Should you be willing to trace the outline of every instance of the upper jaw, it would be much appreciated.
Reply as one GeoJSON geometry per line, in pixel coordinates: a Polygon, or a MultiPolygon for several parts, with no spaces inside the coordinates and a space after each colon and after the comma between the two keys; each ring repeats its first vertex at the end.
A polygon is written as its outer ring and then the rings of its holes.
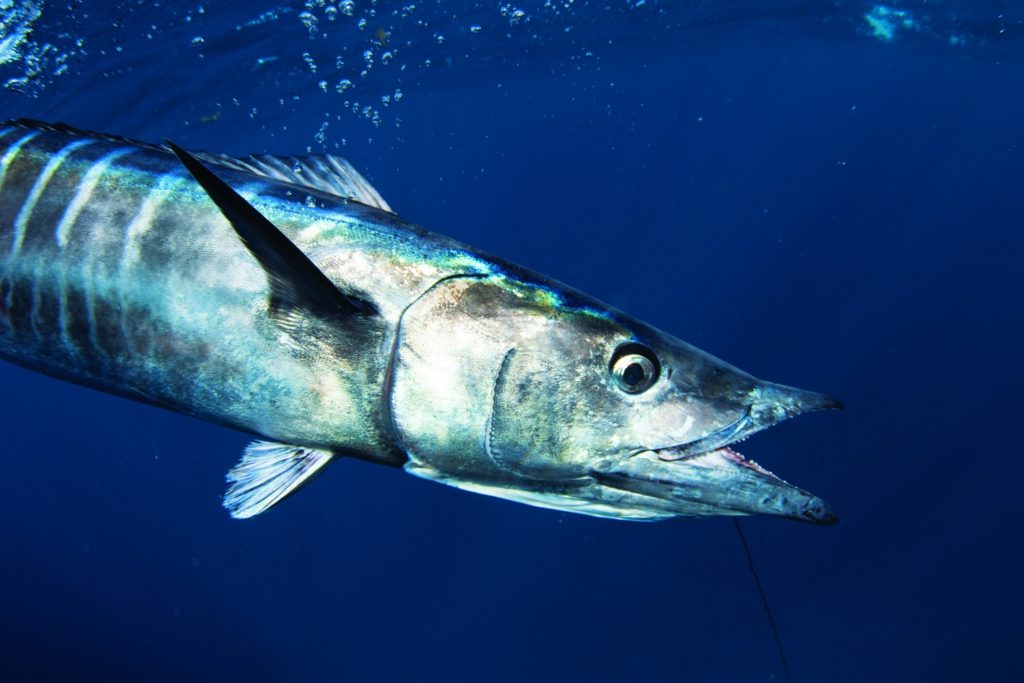
{"type": "Polygon", "coordinates": [[[755,433],[790,418],[807,412],[842,409],[842,404],[837,400],[826,395],[772,383],[759,383],[749,393],[749,403],[739,418],[711,433],[690,442],[654,449],[662,460],[672,461],[703,454],[740,442],[755,433]]]}

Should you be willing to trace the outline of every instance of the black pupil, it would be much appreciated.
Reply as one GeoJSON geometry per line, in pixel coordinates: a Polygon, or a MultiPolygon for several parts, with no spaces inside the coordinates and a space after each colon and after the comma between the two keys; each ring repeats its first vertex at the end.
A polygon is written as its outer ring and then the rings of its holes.
{"type": "Polygon", "coordinates": [[[622,375],[622,377],[626,384],[630,386],[636,386],[640,384],[645,380],[646,374],[643,366],[639,363],[631,363],[625,370],[622,375]]]}

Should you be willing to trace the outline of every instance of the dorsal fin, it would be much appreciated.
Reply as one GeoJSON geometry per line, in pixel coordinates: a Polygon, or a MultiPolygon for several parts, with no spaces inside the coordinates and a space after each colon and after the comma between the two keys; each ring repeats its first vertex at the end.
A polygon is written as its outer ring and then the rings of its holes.
{"type": "Polygon", "coordinates": [[[197,153],[196,157],[205,162],[229,169],[252,174],[267,179],[292,185],[331,197],[352,200],[394,214],[390,206],[369,182],[344,158],[332,155],[294,157],[263,154],[241,158],[209,153],[197,153]]]}
{"type": "Polygon", "coordinates": [[[263,268],[270,286],[269,306],[272,317],[286,323],[296,310],[306,311],[325,318],[375,315],[378,309],[372,302],[341,292],[314,263],[271,222],[194,156],[168,141],[168,146],[192,175],[230,223],[241,240],[263,268]]]}
{"type": "MultiPolygon", "coordinates": [[[[288,184],[311,193],[333,198],[355,201],[394,214],[390,206],[369,182],[345,159],[336,155],[284,156],[264,154],[239,157],[207,152],[191,152],[192,156],[208,165],[244,173],[275,182],[288,184]]],[[[0,123],[0,126],[11,126],[48,132],[57,132],[77,137],[84,137],[136,146],[154,151],[170,152],[169,147],[140,141],[125,137],[78,129],[63,123],[50,123],[29,119],[18,119],[0,123]]]]}

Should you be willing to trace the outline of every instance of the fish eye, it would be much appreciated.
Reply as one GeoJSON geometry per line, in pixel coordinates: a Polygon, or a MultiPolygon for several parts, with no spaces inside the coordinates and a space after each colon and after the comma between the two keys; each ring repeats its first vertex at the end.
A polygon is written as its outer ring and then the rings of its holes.
{"type": "Polygon", "coordinates": [[[615,382],[622,391],[632,394],[639,394],[650,388],[657,380],[660,374],[660,366],[656,357],[652,351],[644,345],[634,342],[621,345],[616,350],[612,357],[609,368],[615,382]]]}

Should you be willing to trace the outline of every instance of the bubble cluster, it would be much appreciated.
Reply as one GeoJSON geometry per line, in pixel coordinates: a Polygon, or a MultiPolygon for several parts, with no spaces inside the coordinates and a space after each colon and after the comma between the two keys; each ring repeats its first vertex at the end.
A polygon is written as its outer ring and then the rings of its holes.
{"type": "Polygon", "coordinates": [[[32,36],[36,23],[42,14],[42,2],[0,0],[0,79],[6,89],[36,97],[54,78],[65,75],[68,71],[68,62],[83,51],[84,40],[64,33],[53,42],[37,40],[32,36]]]}
{"type": "MultiPolygon", "coordinates": [[[[347,124],[309,128],[312,142],[329,147],[331,133],[399,124],[410,97],[471,78],[494,78],[496,88],[512,72],[540,69],[549,78],[564,78],[577,95],[589,97],[602,112],[601,92],[615,87],[601,72],[624,52],[670,50],[686,41],[687,32],[722,31],[745,18],[741,9],[725,13],[719,3],[681,3],[676,0],[536,0],[473,0],[457,3],[440,0],[265,0],[266,6],[247,3],[158,3],[147,0],[118,0],[86,16],[77,0],[64,4],[34,0],[0,0],[0,81],[7,89],[35,95],[56,78],[74,76],[88,49],[89,79],[156,78],[161,60],[147,59],[156,50],[173,55],[176,67],[184,74],[194,67],[231,74],[225,81],[224,102],[207,102],[185,114],[190,123],[212,123],[231,116],[263,118],[271,136],[278,132],[273,117],[281,117],[281,133],[293,122],[326,111],[347,124]],[[279,110],[263,105],[260,114],[251,106],[268,88],[279,94],[279,110]],[[97,29],[84,40],[74,37],[89,19],[97,29]]],[[[1001,11],[997,17],[967,22],[950,10],[941,16],[936,5],[913,7],[866,3],[822,3],[812,25],[844,26],[863,41],[972,50],[982,43],[977,27],[994,26],[984,40],[1005,50],[1024,44],[1024,13],[1001,11]]],[[[792,20],[784,5],[749,13],[751,22],[766,12],[785,22],[792,20]]],[[[148,94],[159,105],[159,94],[148,94]]]]}

